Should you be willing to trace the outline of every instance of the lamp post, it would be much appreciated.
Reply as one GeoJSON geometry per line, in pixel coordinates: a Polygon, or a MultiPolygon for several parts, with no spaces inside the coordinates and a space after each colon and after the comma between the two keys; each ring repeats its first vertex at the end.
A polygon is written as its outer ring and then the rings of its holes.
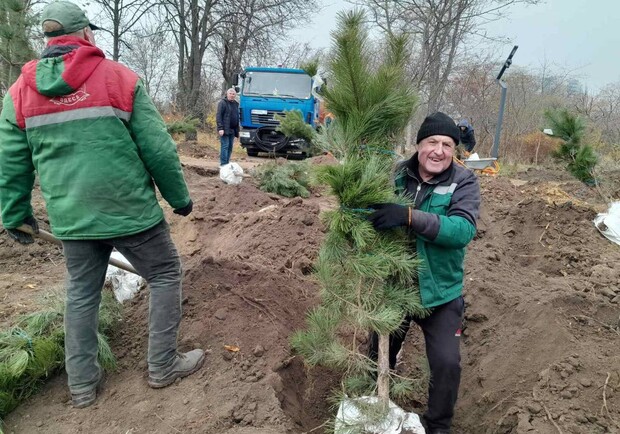
{"type": "Polygon", "coordinates": [[[504,63],[496,79],[501,88],[501,95],[499,112],[498,116],[498,120],[495,133],[494,142],[491,152],[491,157],[498,158],[498,152],[501,133],[507,90],[507,86],[506,82],[501,79],[505,71],[509,68],[512,63],[512,59],[514,55],[518,48],[516,44],[512,50],[508,57],[504,63]]]}

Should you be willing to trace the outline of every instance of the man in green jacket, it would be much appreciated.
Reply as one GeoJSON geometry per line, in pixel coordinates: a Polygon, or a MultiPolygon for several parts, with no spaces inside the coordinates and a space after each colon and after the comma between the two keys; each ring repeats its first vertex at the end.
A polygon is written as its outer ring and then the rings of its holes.
{"type": "MultiPolygon", "coordinates": [[[[391,369],[395,367],[397,354],[400,350],[412,320],[422,327],[431,374],[427,411],[422,418],[430,434],[449,434],[460,381],[460,340],[464,306],[462,294],[464,273],[463,268],[466,247],[476,234],[476,221],[479,215],[480,190],[477,178],[472,172],[454,163],[452,158],[461,133],[452,119],[443,113],[438,112],[428,116],[422,124],[417,136],[418,151],[412,157],[397,167],[395,180],[397,191],[409,195],[415,205],[411,208],[395,204],[379,204],[371,207],[376,210],[368,217],[376,230],[383,230],[398,227],[407,227],[412,247],[422,261],[418,276],[419,286],[423,305],[432,312],[425,318],[405,318],[399,330],[390,337],[389,356],[391,369]]],[[[377,360],[378,336],[372,335],[369,354],[372,359],[377,360]]]]}
{"type": "Polygon", "coordinates": [[[97,339],[98,311],[109,257],[114,247],[121,252],[150,285],[148,364],[150,387],[164,387],[198,370],[204,362],[204,351],[197,349],[183,354],[177,353],[177,333],[181,318],[181,263],[156,195],[155,185],[177,215],[188,216],[193,207],[174,143],[138,76],[126,67],[106,59],[102,51],[96,47],[92,29],[96,29],[77,5],[66,1],[57,1],[46,6],[41,15],[42,27],[48,43],[40,58],[25,65],[20,76],[4,98],[0,121],[0,204],[3,225],[11,237],[23,244],[34,242],[32,237],[16,229],[24,223],[38,231],[31,204],[31,194],[36,172],[46,204],[52,232],[62,241],[68,275],[66,289],[65,334],[66,367],[73,405],[78,408],[87,407],[95,402],[104,375],[97,361],[97,339]]]}

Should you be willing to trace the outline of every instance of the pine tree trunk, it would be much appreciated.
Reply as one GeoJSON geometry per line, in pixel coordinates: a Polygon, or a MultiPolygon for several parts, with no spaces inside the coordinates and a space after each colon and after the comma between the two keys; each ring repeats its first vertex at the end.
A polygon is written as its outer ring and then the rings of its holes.
{"type": "Polygon", "coordinates": [[[389,401],[389,335],[379,335],[378,350],[378,368],[377,389],[380,402],[387,408],[389,401]]]}

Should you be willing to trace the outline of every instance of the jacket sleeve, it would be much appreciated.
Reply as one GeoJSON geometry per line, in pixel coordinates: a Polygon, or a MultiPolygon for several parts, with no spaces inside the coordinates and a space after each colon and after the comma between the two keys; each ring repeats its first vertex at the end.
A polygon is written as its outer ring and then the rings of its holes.
{"type": "Polygon", "coordinates": [[[439,215],[417,210],[413,210],[413,222],[412,229],[427,242],[449,248],[459,249],[464,247],[472,240],[476,233],[476,222],[479,216],[480,198],[480,189],[477,176],[468,171],[465,178],[461,180],[452,195],[446,215],[439,215]]]}
{"type": "Polygon", "coordinates": [[[219,100],[221,101],[218,103],[216,115],[216,120],[217,130],[224,130],[224,116],[225,104],[223,100],[219,100]]]}
{"type": "Polygon", "coordinates": [[[140,79],[136,85],[134,93],[133,111],[129,123],[129,128],[133,138],[138,147],[143,162],[165,200],[175,209],[186,206],[190,200],[188,188],[184,179],[180,161],[175,143],[168,133],[164,122],[145,89],[140,79]]]}
{"type": "Polygon", "coordinates": [[[31,152],[29,148],[25,131],[17,126],[14,103],[8,92],[4,99],[2,112],[0,114],[0,205],[3,226],[7,229],[12,229],[21,225],[25,218],[33,215],[31,203],[31,194],[34,183],[35,173],[31,152]]]}
{"type": "Polygon", "coordinates": [[[481,197],[478,179],[473,173],[468,171],[465,179],[459,182],[457,187],[452,196],[450,205],[446,216],[439,216],[439,231],[436,237],[432,242],[436,244],[451,248],[463,248],[473,239],[476,233],[476,222],[479,217],[479,213],[481,197]]]}

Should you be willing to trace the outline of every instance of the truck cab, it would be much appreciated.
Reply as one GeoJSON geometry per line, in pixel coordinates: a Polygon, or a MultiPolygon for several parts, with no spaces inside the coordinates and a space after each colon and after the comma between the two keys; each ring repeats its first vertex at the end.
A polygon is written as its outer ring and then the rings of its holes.
{"type": "Polygon", "coordinates": [[[306,123],[314,127],[318,124],[319,108],[319,101],[313,91],[314,80],[306,72],[300,69],[260,67],[248,67],[240,75],[240,140],[241,146],[245,148],[249,156],[256,156],[260,152],[289,156],[295,153],[303,158],[308,155],[310,144],[301,139],[288,138],[276,130],[279,124],[274,115],[283,115],[286,111],[297,110],[301,112],[306,123]]]}

